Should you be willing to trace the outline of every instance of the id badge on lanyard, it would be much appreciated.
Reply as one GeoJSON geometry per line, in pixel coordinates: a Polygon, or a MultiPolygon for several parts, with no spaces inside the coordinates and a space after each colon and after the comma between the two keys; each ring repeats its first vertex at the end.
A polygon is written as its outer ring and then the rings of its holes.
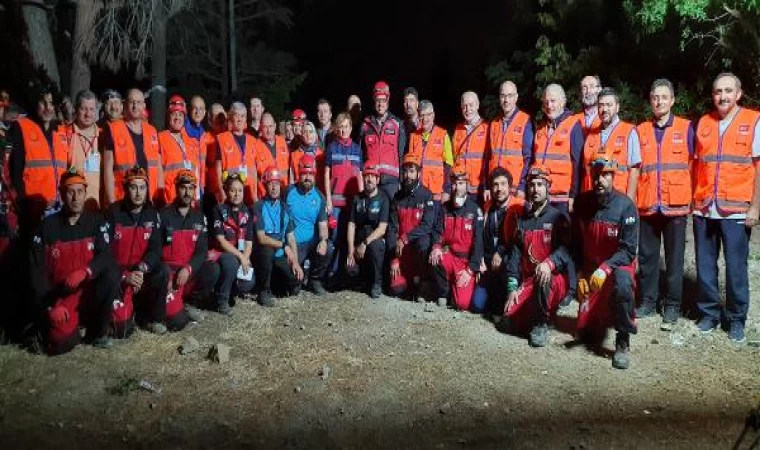
{"type": "Polygon", "coordinates": [[[247,165],[243,164],[239,167],[239,173],[247,177],[248,175],[248,169],[247,165]]]}
{"type": "Polygon", "coordinates": [[[97,151],[93,150],[90,155],[86,157],[84,164],[84,171],[88,173],[99,173],[100,169],[100,155],[97,151]]]}
{"type": "Polygon", "coordinates": [[[242,252],[245,251],[246,243],[245,239],[241,238],[238,238],[237,243],[237,249],[242,252]]]}

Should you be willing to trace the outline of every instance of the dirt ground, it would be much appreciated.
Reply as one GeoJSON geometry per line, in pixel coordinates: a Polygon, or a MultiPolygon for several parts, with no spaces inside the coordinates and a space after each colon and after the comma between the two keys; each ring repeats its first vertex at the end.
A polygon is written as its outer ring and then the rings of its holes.
{"type": "MultiPolygon", "coordinates": [[[[310,448],[404,448],[637,449],[644,448],[693,449],[730,449],[739,437],[750,409],[757,405],[760,392],[760,349],[751,345],[733,346],[722,331],[701,337],[691,320],[683,320],[673,333],[659,331],[659,318],[642,319],[640,333],[632,338],[632,367],[625,372],[611,368],[612,332],[606,342],[607,354],[599,355],[575,344],[570,333],[552,329],[548,348],[532,350],[524,339],[498,333],[489,318],[384,297],[376,302],[359,293],[345,293],[322,300],[304,292],[268,310],[250,302],[239,302],[231,320],[210,312],[204,322],[178,333],[158,337],[142,331],[108,351],[83,346],[68,355],[51,358],[33,355],[10,346],[0,347],[0,442],[3,448],[310,448]],[[209,348],[217,342],[231,346],[230,360],[220,365],[206,358],[209,348]],[[188,335],[198,339],[201,350],[181,356],[177,348],[188,335]],[[140,389],[139,381],[148,381],[161,392],[140,389]]],[[[748,326],[751,341],[760,335],[760,280],[760,232],[754,235],[750,265],[753,299],[748,326]]],[[[687,300],[694,301],[693,250],[687,251],[687,300]]],[[[574,305],[559,323],[571,324],[578,306],[574,305]]],[[[748,448],[760,433],[748,432],[741,448],[748,448]]]]}

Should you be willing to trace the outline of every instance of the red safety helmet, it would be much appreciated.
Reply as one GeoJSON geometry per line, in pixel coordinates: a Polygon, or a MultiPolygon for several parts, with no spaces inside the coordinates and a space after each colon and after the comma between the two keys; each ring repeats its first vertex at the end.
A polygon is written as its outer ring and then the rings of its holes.
{"type": "Polygon", "coordinates": [[[306,120],[307,116],[305,112],[301,109],[295,109],[292,113],[292,119],[293,121],[302,122],[306,120]]]}
{"type": "Polygon", "coordinates": [[[373,175],[377,177],[379,177],[380,176],[378,168],[375,165],[365,166],[363,173],[364,176],[369,175],[373,175]]]}
{"type": "Polygon", "coordinates": [[[389,85],[383,81],[378,81],[374,86],[373,93],[373,97],[377,99],[383,97],[388,100],[390,93],[389,85]]]}
{"type": "Polygon", "coordinates": [[[543,164],[535,164],[531,166],[526,176],[526,182],[536,178],[540,178],[544,179],[547,183],[551,183],[551,169],[543,164]]]}
{"type": "Polygon", "coordinates": [[[198,184],[196,175],[191,170],[187,169],[181,169],[178,173],[175,179],[175,186],[186,184],[191,184],[195,186],[198,184]]]}
{"type": "Polygon", "coordinates": [[[167,113],[180,112],[187,114],[186,104],[184,100],[180,95],[174,95],[169,98],[167,113]]]}
{"type": "Polygon", "coordinates": [[[281,182],[282,178],[280,171],[274,166],[269,166],[265,171],[262,177],[262,183],[268,183],[272,181],[276,181],[281,182]]]}
{"type": "Polygon", "coordinates": [[[316,174],[317,169],[316,168],[316,161],[313,155],[309,154],[305,154],[299,162],[299,173],[316,174]]]}

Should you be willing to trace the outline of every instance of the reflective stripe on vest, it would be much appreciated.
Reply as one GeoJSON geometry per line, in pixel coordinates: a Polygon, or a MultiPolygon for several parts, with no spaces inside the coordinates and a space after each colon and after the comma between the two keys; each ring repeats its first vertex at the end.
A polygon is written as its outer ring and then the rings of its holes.
{"type": "Polygon", "coordinates": [[[537,129],[533,146],[534,152],[534,161],[548,166],[552,174],[552,183],[550,191],[551,201],[563,202],[568,200],[573,176],[573,167],[571,157],[571,132],[578,119],[570,115],[561,122],[549,137],[548,130],[548,122],[544,121],[537,129]]]}
{"type": "Polygon", "coordinates": [[[461,124],[456,127],[454,135],[454,157],[455,167],[458,160],[464,160],[465,168],[468,174],[468,193],[473,194],[477,193],[481,184],[481,178],[487,175],[485,173],[486,168],[484,158],[488,142],[488,124],[481,120],[481,122],[472,128],[469,134],[464,124],[461,124]]]}
{"type": "Polygon", "coordinates": [[[17,121],[21,130],[24,149],[24,168],[22,177],[24,185],[25,196],[29,198],[34,197],[40,197],[49,204],[55,201],[58,197],[58,185],[60,177],[66,169],[70,158],[67,145],[60,133],[53,131],[52,138],[52,149],[48,142],[41,127],[36,123],[26,117],[17,121]]]}
{"type": "Polygon", "coordinates": [[[362,126],[363,134],[363,139],[366,153],[365,158],[367,166],[374,165],[380,174],[397,178],[399,177],[399,136],[401,128],[401,124],[392,116],[388,116],[378,129],[370,118],[366,118],[362,126]]]}
{"type": "Polygon", "coordinates": [[[584,146],[583,157],[584,176],[582,182],[582,191],[588,191],[592,189],[593,185],[589,166],[591,161],[601,156],[608,158],[613,157],[617,163],[617,172],[614,179],[613,185],[615,189],[623,193],[627,193],[628,177],[628,139],[634,128],[632,124],[618,120],[614,125],[607,138],[606,142],[602,145],[602,131],[601,127],[591,130],[587,136],[584,146]]]}
{"type": "MultiPolygon", "coordinates": [[[[130,133],[124,121],[109,122],[114,149],[113,147],[114,201],[121,200],[124,196],[123,184],[124,172],[137,164],[136,150],[130,133]]],[[[159,189],[163,189],[163,186],[158,186],[158,172],[160,155],[158,135],[154,127],[143,122],[142,127],[143,150],[148,164],[147,170],[149,182],[149,198],[154,199],[159,189]]]]}
{"type": "Polygon", "coordinates": [[[530,117],[522,111],[516,110],[507,126],[506,130],[502,131],[504,127],[504,120],[502,119],[492,121],[490,125],[490,145],[489,174],[497,167],[503,167],[511,174],[514,186],[519,185],[522,174],[524,163],[522,150],[524,133],[530,119],[530,117]]]}

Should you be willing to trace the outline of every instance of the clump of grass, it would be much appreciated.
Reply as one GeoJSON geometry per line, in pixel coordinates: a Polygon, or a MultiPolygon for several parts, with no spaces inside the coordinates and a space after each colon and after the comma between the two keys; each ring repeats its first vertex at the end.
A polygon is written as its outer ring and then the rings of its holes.
{"type": "Polygon", "coordinates": [[[139,390],[139,380],[133,377],[124,375],[120,375],[115,381],[115,383],[111,385],[106,387],[106,392],[111,395],[118,396],[125,396],[131,392],[139,390]]]}

